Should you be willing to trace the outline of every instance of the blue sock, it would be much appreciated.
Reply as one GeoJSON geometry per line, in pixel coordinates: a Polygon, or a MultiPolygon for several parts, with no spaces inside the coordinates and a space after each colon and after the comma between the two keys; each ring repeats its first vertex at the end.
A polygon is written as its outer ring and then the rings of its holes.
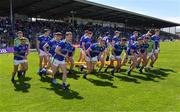
{"type": "Polygon", "coordinates": [[[19,70],[20,75],[23,75],[23,71],[21,70],[19,70]]]}
{"type": "Polygon", "coordinates": [[[109,56],[107,56],[106,59],[106,61],[109,61],[109,56]]]}
{"type": "Polygon", "coordinates": [[[144,67],[141,67],[140,70],[143,70],[144,67]]]}
{"type": "Polygon", "coordinates": [[[64,82],[61,84],[65,86],[67,84],[64,82]]]}
{"type": "Polygon", "coordinates": [[[41,72],[42,68],[39,68],[38,73],[41,72]]]}
{"type": "Polygon", "coordinates": [[[129,67],[128,72],[131,72],[131,69],[129,67]]]}

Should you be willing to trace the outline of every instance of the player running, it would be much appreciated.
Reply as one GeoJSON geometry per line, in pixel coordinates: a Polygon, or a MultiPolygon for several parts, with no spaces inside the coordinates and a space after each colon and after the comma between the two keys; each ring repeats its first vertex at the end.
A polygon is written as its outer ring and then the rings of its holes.
{"type": "MultiPolygon", "coordinates": [[[[92,31],[88,30],[86,37],[82,38],[82,48],[81,49],[83,53],[84,51],[85,55],[86,57],[86,50],[90,47],[92,43],[92,39],[91,38],[93,34],[92,31]]],[[[83,66],[80,66],[81,71],[83,71],[84,68],[86,68],[82,65],[83,66]]]]}
{"type": "Polygon", "coordinates": [[[141,38],[144,39],[145,37],[149,37],[150,38],[154,32],[153,30],[149,30],[146,34],[142,35],[141,38]]]}
{"type": "Polygon", "coordinates": [[[121,65],[121,55],[123,51],[124,50],[127,56],[127,49],[126,42],[126,38],[122,38],[120,42],[115,43],[113,47],[112,48],[112,54],[110,60],[110,64],[105,70],[106,73],[108,69],[108,68],[112,66],[115,60],[116,62],[117,60],[117,64],[115,68],[114,66],[112,71],[111,72],[112,75],[114,75],[115,70],[116,72],[120,71],[121,65]]]}
{"type": "Polygon", "coordinates": [[[154,41],[155,47],[154,55],[155,57],[154,61],[151,62],[150,65],[152,68],[154,64],[158,58],[159,53],[160,49],[160,45],[159,42],[160,44],[160,39],[159,34],[160,36],[160,30],[158,29],[156,30],[155,31],[155,35],[153,35],[151,39],[154,41]]]}
{"type": "Polygon", "coordinates": [[[109,61],[110,49],[110,44],[111,46],[110,40],[110,36],[109,32],[106,32],[105,36],[103,38],[105,41],[105,47],[106,47],[103,57],[104,58],[106,54],[107,58],[106,56],[106,61],[109,61]]]}
{"type": "MultiPolygon", "coordinates": [[[[71,39],[69,48],[68,53],[68,59],[70,63],[70,68],[68,74],[72,74],[73,72],[74,64],[74,60],[73,56],[74,58],[75,48],[72,44],[72,40],[71,39]]],[[[72,39],[72,32],[66,32],[66,36],[71,36],[72,39]]]]}
{"type": "Polygon", "coordinates": [[[109,32],[106,32],[105,36],[102,38],[105,42],[105,49],[101,56],[98,58],[101,63],[100,69],[99,67],[97,74],[98,73],[100,73],[102,68],[104,67],[105,61],[105,56],[107,56],[106,59],[106,61],[109,61],[110,49],[110,44],[111,46],[110,40],[110,36],[109,32]]]}
{"type": "Polygon", "coordinates": [[[114,44],[120,41],[120,31],[116,31],[113,33],[115,33],[114,37],[112,39],[112,46],[114,46],[114,44]]]}
{"type": "Polygon", "coordinates": [[[27,39],[25,37],[21,37],[19,38],[20,42],[18,46],[14,46],[14,69],[12,73],[12,77],[11,80],[14,84],[15,80],[14,78],[16,74],[17,71],[18,75],[18,79],[19,78],[24,75],[25,75],[26,72],[28,68],[27,63],[27,57],[29,53],[29,44],[25,44],[27,43],[27,39]],[[19,65],[21,65],[21,67],[19,71],[18,70],[19,65]]]}
{"type": "Polygon", "coordinates": [[[137,46],[139,56],[138,54],[138,57],[139,58],[138,61],[137,67],[138,66],[142,63],[142,65],[139,70],[139,71],[142,75],[144,67],[146,67],[147,63],[148,63],[147,54],[147,49],[149,48],[149,44],[148,41],[149,37],[147,36],[145,36],[144,39],[140,38],[139,38],[137,46]]]}
{"type": "MultiPolygon", "coordinates": [[[[23,32],[21,31],[17,31],[19,32],[16,32],[17,37],[14,39],[14,46],[16,46],[20,45],[21,41],[21,40],[19,39],[23,37],[23,32]]],[[[26,44],[28,44],[29,46],[28,47],[30,48],[30,44],[28,38],[24,37],[26,39],[26,44]]]]}
{"type": "MultiPolygon", "coordinates": [[[[21,41],[20,38],[22,38],[22,37],[26,39],[26,44],[28,44],[28,53],[30,48],[30,42],[29,42],[29,39],[25,37],[23,37],[23,32],[21,31],[16,32],[17,37],[14,39],[14,46],[19,46],[21,44],[21,41]]],[[[26,65],[25,66],[27,67],[28,70],[28,61],[25,63],[26,65]]],[[[23,68],[20,68],[23,69],[23,68]]],[[[25,76],[25,73],[24,76],[25,76]]],[[[22,67],[22,66],[21,66],[22,67]]]]}
{"type": "Polygon", "coordinates": [[[85,53],[82,47],[82,43],[85,38],[87,37],[89,32],[87,31],[89,30],[85,30],[85,34],[81,37],[80,42],[80,55],[78,61],[79,62],[84,62],[85,60],[85,53]]]}
{"type": "Polygon", "coordinates": [[[130,38],[128,42],[128,46],[130,46],[134,44],[136,42],[137,42],[138,35],[138,31],[134,31],[132,36],[130,38]]]}
{"type": "Polygon", "coordinates": [[[46,53],[44,51],[43,47],[46,43],[50,41],[51,39],[49,35],[50,34],[50,30],[48,29],[44,29],[44,34],[38,37],[37,42],[37,49],[39,56],[39,69],[38,74],[44,67],[45,69],[48,65],[48,57],[46,53]],[[43,62],[44,60],[44,64],[43,66],[43,62]]]}
{"type": "MultiPolygon", "coordinates": [[[[105,49],[105,40],[104,40],[101,38],[99,38],[99,43],[95,43],[93,44],[87,49],[86,54],[86,62],[88,73],[90,73],[94,72],[94,67],[97,61],[98,61],[98,57],[100,57],[104,51],[105,49]]],[[[83,78],[86,79],[87,74],[86,71],[83,75],[83,78]]]]}
{"type": "MultiPolygon", "coordinates": [[[[147,65],[149,61],[150,60],[152,61],[150,62],[154,62],[154,55],[153,55],[155,50],[155,46],[153,41],[150,39],[152,38],[146,37],[145,36],[144,43],[147,53],[147,61],[146,66],[148,66],[147,65]]],[[[147,67],[145,68],[145,72],[146,71],[150,70],[148,68],[150,67],[147,67]]]]}
{"type": "Polygon", "coordinates": [[[55,51],[56,47],[61,40],[62,38],[62,33],[61,32],[58,32],[54,33],[54,38],[48,42],[43,46],[44,52],[48,55],[50,60],[49,60],[47,68],[50,68],[52,63],[53,57],[55,55],[55,51]]]}
{"type": "MultiPolygon", "coordinates": [[[[128,47],[129,47],[137,42],[138,36],[138,31],[134,31],[132,36],[130,38],[128,42],[128,47]]],[[[130,59],[128,63],[131,63],[131,61],[130,59]]]]}
{"type": "Polygon", "coordinates": [[[72,36],[68,34],[70,33],[66,32],[65,40],[62,40],[58,45],[55,50],[55,54],[56,53],[54,57],[54,59],[52,63],[52,80],[53,84],[57,84],[57,82],[54,76],[55,76],[56,73],[59,69],[60,67],[63,73],[62,80],[62,89],[67,89],[66,80],[67,76],[66,63],[65,59],[69,58],[68,57],[68,54],[70,46],[70,42],[72,41],[72,36]]]}
{"type": "MultiPolygon", "coordinates": [[[[127,72],[130,77],[132,70],[136,67],[137,63],[138,52],[138,48],[136,44],[138,43],[135,43],[133,44],[128,47],[127,53],[124,57],[123,64],[124,66],[127,61],[129,57],[130,61],[130,67],[129,67],[127,72]]],[[[138,41],[141,41],[143,39],[139,38],[138,37],[138,41]]],[[[142,45],[142,42],[141,43],[142,45]]]]}
{"type": "Polygon", "coordinates": [[[91,31],[88,31],[86,36],[83,38],[82,39],[82,49],[84,53],[88,48],[89,48],[92,43],[92,39],[91,38],[93,34],[91,31]]]}

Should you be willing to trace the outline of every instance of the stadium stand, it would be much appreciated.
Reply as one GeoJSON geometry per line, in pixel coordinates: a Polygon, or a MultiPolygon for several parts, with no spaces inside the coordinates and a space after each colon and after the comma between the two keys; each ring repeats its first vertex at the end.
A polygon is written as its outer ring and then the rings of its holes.
{"type": "MultiPolygon", "coordinates": [[[[55,31],[60,31],[63,33],[68,30],[73,32],[74,43],[78,43],[81,36],[84,30],[90,27],[92,28],[94,35],[93,40],[95,41],[97,37],[103,35],[105,31],[109,31],[112,37],[114,29],[121,31],[121,36],[126,36],[124,37],[129,38],[133,31],[136,30],[140,32],[140,34],[144,34],[148,29],[153,28],[161,28],[165,27],[178,26],[179,24],[167,21],[152,17],[136,13],[99,4],[91,2],[84,0],[62,0],[64,1],[58,0],[31,0],[24,2],[21,0],[9,0],[13,1],[13,15],[18,14],[21,16],[13,16],[13,23],[8,16],[10,11],[9,6],[9,1],[7,0],[1,0],[0,3],[0,43],[0,47],[4,47],[11,46],[13,41],[14,36],[14,32],[18,30],[22,30],[25,36],[29,39],[31,43],[31,47],[34,48],[35,46],[34,40],[35,40],[37,36],[41,34],[42,29],[47,28],[51,29],[53,33],[55,31]],[[54,21],[46,21],[41,20],[31,21],[32,17],[39,18],[43,18],[48,20],[53,18],[54,21]],[[56,20],[61,20],[61,22],[57,22],[56,20]],[[81,22],[85,20],[87,22],[81,22]],[[108,25],[103,25],[106,24],[108,25]]],[[[160,35],[164,41],[166,39],[179,38],[179,36],[164,32],[160,35]]]]}
{"type": "MultiPolygon", "coordinates": [[[[89,24],[83,25],[85,24],[76,24],[73,26],[69,23],[56,22],[46,21],[37,21],[33,22],[25,21],[19,19],[15,21],[15,31],[16,31],[20,30],[24,32],[24,36],[28,38],[30,41],[32,48],[35,48],[35,41],[38,36],[42,34],[42,30],[45,28],[48,28],[52,30],[52,32],[56,32],[59,31],[63,33],[64,33],[67,31],[73,31],[74,43],[78,44],[80,38],[83,34],[85,29],[91,28],[94,34],[93,39],[93,41],[96,41],[99,36],[103,36],[107,31],[110,32],[112,38],[114,34],[115,29],[121,31],[121,35],[127,38],[129,38],[133,31],[129,29],[125,32],[122,31],[123,29],[119,27],[104,27],[101,25],[96,24],[96,25],[89,24]]],[[[11,32],[11,27],[9,18],[1,18],[0,21],[0,41],[1,45],[0,47],[3,48],[8,46],[12,46],[12,41],[15,37],[13,34],[12,30],[11,32]]],[[[173,38],[175,39],[179,37],[177,35],[169,34],[171,33],[162,32],[161,35],[161,39],[164,40],[169,39],[169,40],[173,38]]],[[[140,35],[145,33],[147,31],[145,30],[144,32],[140,32],[140,35]]]]}

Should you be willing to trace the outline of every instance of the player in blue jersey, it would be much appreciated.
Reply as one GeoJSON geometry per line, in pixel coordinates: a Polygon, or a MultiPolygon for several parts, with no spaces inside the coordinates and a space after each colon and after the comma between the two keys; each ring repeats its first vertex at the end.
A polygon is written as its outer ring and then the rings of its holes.
{"type": "Polygon", "coordinates": [[[141,74],[142,73],[143,73],[144,66],[145,68],[148,62],[147,55],[147,49],[149,48],[149,44],[148,43],[149,37],[147,36],[145,36],[143,40],[141,37],[138,41],[138,44],[135,46],[137,46],[138,54],[138,61],[137,66],[139,66],[142,62],[142,65],[139,70],[141,74]]]}
{"type": "Polygon", "coordinates": [[[44,34],[38,37],[37,42],[37,49],[39,56],[39,72],[40,70],[41,72],[42,68],[46,68],[48,63],[48,57],[46,53],[44,51],[43,47],[46,43],[50,41],[51,39],[49,35],[50,34],[50,30],[48,29],[44,29],[44,34]],[[43,64],[44,61],[44,66],[43,64]]]}
{"type": "Polygon", "coordinates": [[[100,43],[100,41],[104,41],[105,43],[105,44],[101,49],[101,55],[98,56],[98,61],[100,61],[101,65],[100,66],[98,65],[99,68],[96,74],[99,74],[104,66],[105,62],[105,58],[104,60],[105,55],[108,55],[109,55],[109,49],[107,49],[107,38],[101,37],[101,36],[97,38],[99,38],[97,43],[100,43]],[[108,54],[107,54],[107,53],[108,53],[108,54]]]}
{"type": "Polygon", "coordinates": [[[120,41],[120,31],[115,31],[114,33],[114,37],[112,39],[112,45],[113,47],[115,43],[120,41]]]}
{"type": "Polygon", "coordinates": [[[112,38],[111,47],[114,46],[115,43],[120,42],[120,31],[116,31],[118,30],[114,31],[114,37],[112,38]]]}
{"type": "Polygon", "coordinates": [[[27,44],[27,39],[25,37],[21,37],[20,39],[19,37],[20,41],[19,45],[15,46],[14,47],[14,69],[12,73],[12,77],[11,80],[14,84],[15,81],[14,78],[16,74],[17,71],[18,75],[18,78],[20,78],[23,74],[24,76],[28,68],[27,63],[27,57],[29,53],[29,44],[27,44]],[[21,67],[19,71],[18,70],[19,65],[21,65],[21,67]]]}
{"type": "Polygon", "coordinates": [[[82,47],[81,47],[84,53],[88,48],[89,48],[92,43],[92,39],[91,38],[93,34],[91,31],[88,31],[86,37],[82,38],[82,47]]]}
{"type": "Polygon", "coordinates": [[[86,38],[87,37],[89,32],[87,31],[89,30],[85,30],[85,34],[81,37],[80,42],[80,55],[78,61],[79,62],[83,61],[81,62],[85,61],[85,53],[82,47],[82,45],[84,38],[86,38]]]}
{"type": "Polygon", "coordinates": [[[60,67],[63,73],[62,80],[62,89],[66,89],[67,87],[66,83],[67,73],[66,66],[67,68],[66,63],[66,61],[65,61],[68,57],[69,47],[70,49],[70,44],[72,40],[72,36],[68,34],[67,35],[68,31],[65,36],[65,39],[61,41],[60,42],[56,48],[55,51],[56,55],[55,53],[54,58],[52,64],[52,82],[55,84],[57,84],[57,82],[54,76],[55,76],[56,73],[59,69],[60,67]]]}
{"type": "MultiPolygon", "coordinates": [[[[85,52],[85,58],[86,56],[86,50],[90,47],[92,43],[92,39],[91,38],[93,34],[92,31],[88,30],[86,37],[82,38],[82,45],[81,49],[84,54],[85,52]]],[[[82,66],[80,66],[81,71],[85,68],[82,64],[82,66]]]]}
{"type": "Polygon", "coordinates": [[[110,49],[110,44],[111,46],[110,40],[110,36],[109,32],[106,32],[105,36],[101,38],[105,41],[105,49],[101,56],[98,58],[101,63],[101,67],[98,69],[98,73],[100,73],[102,68],[104,67],[105,62],[105,58],[106,56],[106,61],[109,61],[110,49]]]}
{"type": "MultiPolygon", "coordinates": [[[[55,49],[57,45],[58,45],[62,38],[62,33],[61,32],[57,32],[55,33],[54,34],[54,38],[52,39],[43,46],[44,52],[47,54],[48,58],[49,58],[47,67],[40,70],[38,73],[40,76],[48,74],[52,74],[50,73],[52,72],[50,68],[52,65],[53,58],[55,54],[55,49]]],[[[60,74],[58,70],[56,74],[59,75],[60,74]]]]}
{"type": "Polygon", "coordinates": [[[61,32],[58,32],[54,33],[54,38],[52,39],[43,46],[44,51],[47,55],[48,53],[48,55],[50,58],[49,59],[51,60],[49,60],[47,68],[50,68],[51,66],[51,65],[53,58],[54,54],[55,56],[55,51],[56,47],[61,40],[62,38],[62,33],[61,32]]]}
{"type": "Polygon", "coordinates": [[[110,60],[110,64],[105,70],[106,73],[108,69],[108,68],[112,66],[115,60],[116,62],[117,60],[117,64],[115,68],[114,66],[112,71],[111,72],[111,73],[113,76],[116,69],[117,72],[120,71],[121,65],[121,55],[124,50],[127,56],[127,49],[126,42],[126,38],[122,38],[120,42],[115,43],[113,47],[112,45],[112,54],[110,60]]]}
{"type": "Polygon", "coordinates": [[[154,31],[153,30],[150,30],[145,34],[140,37],[143,39],[146,37],[150,37],[149,38],[153,35],[154,31]]]}
{"type": "MultiPolygon", "coordinates": [[[[128,47],[127,53],[124,57],[124,59],[122,65],[125,65],[126,61],[127,63],[128,57],[131,61],[130,62],[130,67],[129,67],[127,72],[129,76],[130,74],[131,76],[131,71],[135,68],[137,64],[138,50],[137,45],[136,44],[138,43],[135,43],[131,45],[128,47]]],[[[142,39],[140,38],[138,38],[138,41],[142,41],[142,39]]],[[[141,43],[142,45],[142,42],[141,43]]]]}
{"type": "MultiPolygon", "coordinates": [[[[129,47],[134,44],[135,44],[136,41],[137,43],[138,35],[138,31],[134,31],[132,36],[130,38],[128,42],[128,47],[129,47]]],[[[130,59],[128,63],[131,63],[131,61],[130,59]]]]}
{"type": "MultiPolygon", "coordinates": [[[[70,63],[70,68],[68,74],[72,74],[74,66],[74,58],[73,57],[75,52],[75,48],[72,44],[72,40],[71,40],[69,44],[68,55],[68,59],[70,63]]],[[[73,32],[66,32],[66,36],[71,36],[72,39],[72,33],[73,32]]]]}
{"type": "Polygon", "coordinates": [[[154,61],[151,61],[150,65],[152,68],[154,64],[158,58],[159,53],[160,49],[160,35],[159,37],[160,33],[160,30],[156,29],[158,30],[155,30],[155,34],[152,36],[151,40],[153,40],[155,45],[154,56],[155,57],[154,61]]]}
{"type": "MultiPolygon", "coordinates": [[[[97,43],[92,44],[86,51],[86,62],[88,73],[90,73],[94,72],[94,67],[97,61],[98,61],[98,57],[100,57],[104,51],[105,49],[105,40],[104,42],[103,38],[99,38],[99,42],[97,43]]],[[[86,72],[83,74],[83,78],[87,79],[86,78],[87,74],[86,72]]]]}
{"type": "Polygon", "coordinates": [[[109,61],[110,49],[110,44],[111,46],[110,40],[110,36],[109,32],[106,32],[105,36],[103,38],[105,41],[105,46],[106,48],[104,54],[102,58],[105,58],[103,57],[107,56],[106,59],[106,61],[109,61]]]}
{"type": "Polygon", "coordinates": [[[137,42],[138,35],[138,31],[134,31],[132,36],[130,38],[128,42],[128,46],[130,46],[134,44],[136,42],[137,42]]]}

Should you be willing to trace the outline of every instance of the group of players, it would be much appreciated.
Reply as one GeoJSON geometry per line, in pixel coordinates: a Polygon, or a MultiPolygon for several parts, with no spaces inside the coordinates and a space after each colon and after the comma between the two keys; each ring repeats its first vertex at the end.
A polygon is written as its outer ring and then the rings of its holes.
{"type": "MultiPolygon", "coordinates": [[[[102,68],[106,67],[104,72],[111,68],[111,73],[113,76],[115,72],[120,72],[122,67],[128,62],[130,63],[129,69],[127,70],[127,74],[131,76],[131,72],[134,68],[138,68],[140,73],[143,73],[143,69],[148,72],[149,67],[153,67],[154,64],[158,58],[159,50],[160,34],[160,30],[150,30],[145,34],[140,37],[137,31],[134,31],[133,34],[128,41],[125,37],[120,37],[120,31],[114,31],[114,36],[112,39],[109,32],[107,32],[102,36],[98,37],[97,43],[92,43],[92,39],[93,33],[91,30],[86,30],[80,41],[80,54],[78,62],[86,62],[86,66],[84,65],[79,66],[83,74],[83,78],[87,79],[87,74],[91,73],[96,74],[100,73],[102,68]],[[95,67],[98,61],[101,63],[97,72],[95,71],[95,67]],[[106,61],[110,61],[111,62],[107,65],[106,61]]],[[[67,89],[66,79],[68,74],[73,74],[74,62],[74,58],[75,48],[72,44],[73,39],[72,32],[66,32],[64,36],[61,32],[57,32],[53,34],[53,38],[50,37],[50,33],[51,33],[49,29],[44,29],[44,33],[37,38],[37,49],[39,56],[39,68],[38,73],[41,77],[44,75],[48,74],[52,75],[52,83],[57,84],[56,80],[55,75],[59,75],[59,67],[63,73],[62,78],[62,89],[67,89]],[[68,72],[67,71],[67,62],[71,64],[68,72]]],[[[12,79],[10,80],[14,83],[15,82],[14,78],[16,73],[17,73],[18,78],[25,76],[26,70],[27,72],[28,66],[27,57],[29,53],[30,44],[27,38],[23,37],[23,31],[17,31],[17,37],[14,41],[14,70],[12,74],[12,79]],[[19,65],[21,65],[19,69],[18,68],[19,65]]]]}

